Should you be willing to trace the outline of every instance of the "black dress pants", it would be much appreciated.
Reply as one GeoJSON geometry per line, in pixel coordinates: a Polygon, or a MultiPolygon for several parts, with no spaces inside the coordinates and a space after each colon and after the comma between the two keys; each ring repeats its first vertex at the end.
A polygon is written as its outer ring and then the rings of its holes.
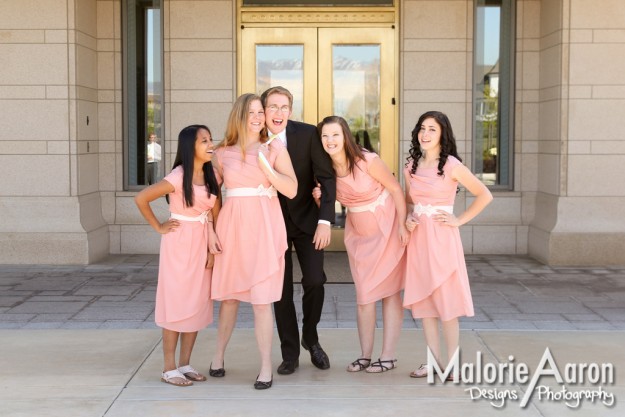
{"type": "Polygon", "coordinates": [[[285,256],[285,274],[281,301],[274,303],[274,308],[278,332],[281,343],[281,348],[283,360],[295,360],[299,358],[300,350],[300,345],[298,323],[293,297],[293,274],[292,247],[296,251],[303,275],[302,279],[303,293],[302,304],[303,314],[302,337],[308,346],[318,343],[317,325],[320,321],[324,299],[324,284],[327,280],[323,269],[324,251],[314,249],[313,236],[305,233],[298,229],[293,233],[293,225],[287,224],[288,246],[285,256]]]}

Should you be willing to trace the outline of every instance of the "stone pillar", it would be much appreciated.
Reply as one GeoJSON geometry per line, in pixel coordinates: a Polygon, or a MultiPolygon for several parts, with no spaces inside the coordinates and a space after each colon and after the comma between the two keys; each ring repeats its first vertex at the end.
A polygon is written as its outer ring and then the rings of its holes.
{"type": "Polygon", "coordinates": [[[625,164],[625,131],[622,126],[625,112],[625,36],[622,30],[612,30],[625,27],[625,16],[620,0],[550,0],[541,2],[540,22],[540,93],[538,181],[535,216],[529,228],[529,255],[547,263],[557,265],[625,264],[625,217],[622,213],[625,202],[625,183],[618,178],[625,164]]]}
{"type": "Polygon", "coordinates": [[[0,55],[4,58],[0,72],[0,122],[4,127],[0,132],[0,164],[3,168],[2,195],[0,202],[0,263],[27,263],[40,264],[87,263],[108,255],[108,229],[102,217],[98,183],[97,99],[96,14],[96,1],[59,1],[34,0],[26,2],[4,2],[0,16],[0,27],[4,28],[0,42],[0,55]]]}

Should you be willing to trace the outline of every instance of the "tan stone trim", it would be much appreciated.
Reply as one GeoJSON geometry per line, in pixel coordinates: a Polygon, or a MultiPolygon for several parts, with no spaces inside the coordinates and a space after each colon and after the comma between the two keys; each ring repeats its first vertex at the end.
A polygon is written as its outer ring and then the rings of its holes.
{"type": "Polygon", "coordinates": [[[395,12],[321,12],[316,11],[288,12],[261,11],[243,11],[241,14],[241,23],[309,23],[313,22],[318,23],[395,23],[395,12]]]}

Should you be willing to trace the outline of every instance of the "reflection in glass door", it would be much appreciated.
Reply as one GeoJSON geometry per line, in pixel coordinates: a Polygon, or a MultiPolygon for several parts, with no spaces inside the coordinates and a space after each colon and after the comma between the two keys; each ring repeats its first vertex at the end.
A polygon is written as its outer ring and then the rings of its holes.
{"type": "Polygon", "coordinates": [[[241,31],[240,82],[240,89],[239,94],[253,92],[259,95],[269,87],[280,85],[290,90],[294,98],[292,119],[317,124],[317,28],[246,28],[241,31]]]}
{"type": "Polygon", "coordinates": [[[333,113],[344,117],[359,144],[370,151],[380,153],[379,125],[380,119],[380,45],[334,45],[332,49],[332,91],[333,113]]]}
{"type": "Polygon", "coordinates": [[[394,99],[395,87],[394,30],[390,28],[377,28],[370,30],[359,28],[319,28],[319,119],[331,115],[338,115],[346,119],[353,133],[363,147],[368,148],[379,154],[390,169],[397,174],[396,161],[397,142],[394,99]]]}
{"type": "Polygon", "coordinates": [[[293,104],[291,119],[302,121],[303,117],[304,77],[304,45],[256,45],[256,89],[259,94],[273,86],[287,86],[293,97],[293,104]]]}
{"type": "MultiPolygon", "coordinates": [[[[346,120],[358,144],[370,151],[380,153],[379,123],[380,119],[380,45],[332,45],[332,114],[341,116],[346,120]]],[[[335,227],[345,227],[346,208],[337,202],[335,209],[335,227]]]]}
{"type": "MultiPolygon", "coordinates": [[[[322,27],[319,31],[319,111],[320,119],[328,115],[337,115],[345,118],[356,140],[366,149],[378,153],[392,171],[396,172],[396,162],[395,108],[392,103],[395,91],[393,33],[392,28],[378,28],[369,31],[358,28],[327,29],[322,27]],[[330,51],[330,54],[324,54],[320,51],[330,51]]],[[[335,206],[336,215],[335,227],[344,227],[346,210],[338,201],[335,206]]]]}

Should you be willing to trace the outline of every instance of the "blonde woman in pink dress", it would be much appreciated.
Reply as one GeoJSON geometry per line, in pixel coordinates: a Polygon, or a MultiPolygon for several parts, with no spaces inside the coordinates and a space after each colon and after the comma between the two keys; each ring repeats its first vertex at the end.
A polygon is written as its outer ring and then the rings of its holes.
{"type": "Polygon", "coordinates": [[[221,377],[225,376],[224,360],[225,350],[235,325],[238,306],[241,301],[251,303],[254,311],[256,336],[261,358],[261,368],[254,385],[255,389],[268,389],[272,384],[271,348],[274,325],[271,304],[281,298],[285,265],[286,231],[277,192],[291,198],[297,193],[297,182],[288,152],[280,140],[268,140],[266,132],[264,111],[260,98],[253,94],[244,94],[237,99],[229,117],[225,138],[216,151],[214,166],[219,183],[226,185],[225,199],[216,226],[221,252],[216,254],[211,298],[221,301],[219,317],[217,347],[209,372],[210,376],[221,377]]]}
{"type": "MultiPolygon", "coordinates": [[[[451,125],[446,115],[435,110],[424,114],[420,117],[412,134],[412,146],[409,159],[404,171],[407,201],[412,210],[406,222],[407,227],[411,234],[407,250],[406,280],[403,304],[405,308],[410,309],[414,318],[421,318],[427,346],[440,366],[446,365],[441,360],[439,336],[439,321],[446,345],[448,362],[459,347],[459,316],[473,316],[474,312],[463,250],[458,228],[478,215],[493,200],[489,189],[460,162],[451,125]],[[453,206],[458,184],[462,185],[476,197],[463,214],[453,215],[453,206]]],[[[428,376],[428,366],[422,365],[409,375],[416,378],[428,376]]]]}
{"type": "Polygon", "coordinates": [[[213,152],[213,143],[209,129],[201,124],[185,127],[179,134],[177,152],[171,173],[159,182],[144,189],[134,198],[141,213],[151,226],[162,235],[160,249],[159,268],[155,315],[156,324],[162,328],[162,340],[164,359],[164,368],[161,381],[178,386],[189,386],[194,381],[205,381],[206,377],[190,366],[190,356],[199,330],[209,325],[213,320],[213,304],[210,298],[211,277],[209,245],[216,242],[212,219],[217,217],[219,209],[218,188],[211,163],[213,152]],[[170,218],[162,224],[155,216],[149,203],[169,194],[170,218]],[[179,362],[176,366],[175,355],[178,340],[180,340],[179,362]]]}
{"type": "MultiPolygon", "coordinates": [[[[406,206],[401,186],[377,154],[365,150],[357,145],[345,120],[337,116],[328,116],[319,124],[318,128],[324,149],[330,155],[337,178],[337,200],[348,209],[344,239],[357,296],[357,317],[361,356],[347,366],[347,371],[354,372],[365,370],[369,373],[380,373],[396,368],[395,351],[403,320],[400,292],[403,288],[404,260],[404,250],[409,238],[409,233],[405,226],[406,206]],[[377,361],[371,362],[376,322],[376,303],[381,299],[383,304],[383,320],[384,328],[382,351],[377,361]]],[[[321,190],[317,186],[312,193],[317,201],[321,196],[321,190]]]]}

